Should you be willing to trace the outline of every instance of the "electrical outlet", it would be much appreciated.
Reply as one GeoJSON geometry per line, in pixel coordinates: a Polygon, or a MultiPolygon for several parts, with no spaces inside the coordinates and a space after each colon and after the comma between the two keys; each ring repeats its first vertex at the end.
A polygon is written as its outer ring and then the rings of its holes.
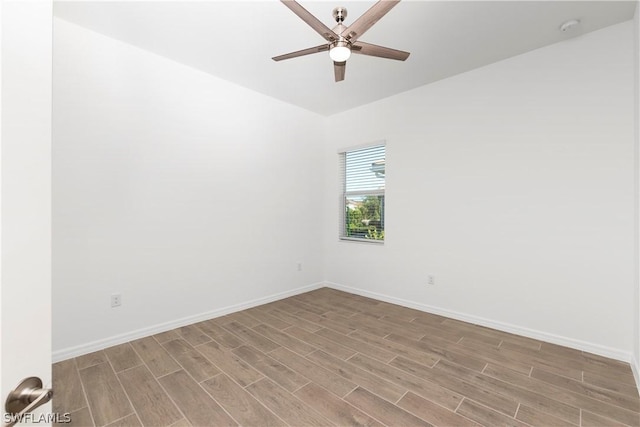
{"type": "Polygon", "coordinates": [[[302,271],[302,264],[303,263],[299,262],[297,264],[297,271],[302,271]]]}
{"type": "Polygon", "coordinates": [[[122,299],[121,294],[112,294],[111,297],[111,307],[113,308],[121,306],[122,302],[122,299]]]}
{"type": "Polygon", "coordinates": [[[428,275],[427,276],[427,285],[431,286],[435,285],[435,276],[431,274],[430,274],[428,275]]]}

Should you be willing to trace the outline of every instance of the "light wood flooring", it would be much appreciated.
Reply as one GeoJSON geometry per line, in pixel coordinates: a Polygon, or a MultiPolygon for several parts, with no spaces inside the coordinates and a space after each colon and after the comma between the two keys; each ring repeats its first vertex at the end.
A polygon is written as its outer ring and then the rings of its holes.
{"type": "Polygon", "coordinates": [[[640,426],[640,401],[629,364],[622,362],[326,288],[261,306],[177,329],[54,364],[53,368],[54,412],[71,412],[72,426],[331,426],[431,426],[640,426]]]}

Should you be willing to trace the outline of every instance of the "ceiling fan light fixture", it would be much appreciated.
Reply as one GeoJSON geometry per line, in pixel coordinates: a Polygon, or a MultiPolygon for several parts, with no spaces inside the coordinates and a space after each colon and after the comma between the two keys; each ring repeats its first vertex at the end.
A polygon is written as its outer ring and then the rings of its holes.
{"type": "Polygon", "coordinates": [[[344,62],[349,59],[351,54],[351,50],[348,42],[344,41],[337,41],[330,47],[329,54],[330,58],[335,62],[344,62]]]}

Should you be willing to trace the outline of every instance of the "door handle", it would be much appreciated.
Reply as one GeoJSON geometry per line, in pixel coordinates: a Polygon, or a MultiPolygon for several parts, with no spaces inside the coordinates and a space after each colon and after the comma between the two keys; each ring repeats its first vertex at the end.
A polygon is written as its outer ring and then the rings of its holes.
{"type": "Polygon", "coordinates": [[[43,388],[43,384],[41,379],[36,377],[28,377],[23,380],[14,390],[9,393],[5,405],[6,412],[11,415],[11,421],[4,425],[4,427],[11,427],[21,420],[24,415],[31,412],[40,406],[46,403],[52,398],[53,390],[48,388],[43,388]]]}

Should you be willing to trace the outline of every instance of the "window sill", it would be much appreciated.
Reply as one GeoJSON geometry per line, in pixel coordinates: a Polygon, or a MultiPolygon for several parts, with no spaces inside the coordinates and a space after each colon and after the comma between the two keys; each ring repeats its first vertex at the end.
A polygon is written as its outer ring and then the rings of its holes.
{"type": "Polygon", "coordinates": [[[344,237],[340,237],[339,239],[340,241],[351,242],[361,243],[382,245],[384,244],[384,240],[363,239],[359,238],[344,237]]]}

